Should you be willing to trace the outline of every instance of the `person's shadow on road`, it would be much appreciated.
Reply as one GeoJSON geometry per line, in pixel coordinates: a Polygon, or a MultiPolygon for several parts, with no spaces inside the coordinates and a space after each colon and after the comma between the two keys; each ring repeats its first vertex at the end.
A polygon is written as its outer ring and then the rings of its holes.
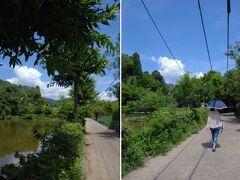
{"type": "MultiPolygon", "coordinates": [[[[202,146],[205,148],[212,148],[213,146],[211,142],[205,142],[207,143],[202,143],[202,146]]],[[[217,144],[216,147],[219,148],[221,147],[220,144],[217,144]]]]}

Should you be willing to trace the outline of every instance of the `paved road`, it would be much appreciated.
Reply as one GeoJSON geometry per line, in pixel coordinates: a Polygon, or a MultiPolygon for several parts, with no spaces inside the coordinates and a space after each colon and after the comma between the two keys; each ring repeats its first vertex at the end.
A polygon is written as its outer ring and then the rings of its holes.
{"type": "Polygon", "coordinates": [[[190,137],[184,142],[179,145],[171,151],[165,156],[158,156],[149,160],[145,162],[144,166],[135,170],[131,172],[122,179],[125,180],[240,180],[240,121],[235,118],[234,115],[229,113],[230,114],[224,114],[220,117],[224,122],[225,128],[223,132],[219,137],[219,144],[221,147],[217,148],[216,152],[212,152],[210,140],[210,132],[205,128],[197,134],[190,137]]]}
{"type": "Polygon", "coordinates": [[[120,174],[120,143],[119,136],[115,132],[108,129],[102,125],[93,120],[88,118],[86,121],[86,137],[85,141],[86,149],[86,174],[87,180],[119,180],[120,174]]]}

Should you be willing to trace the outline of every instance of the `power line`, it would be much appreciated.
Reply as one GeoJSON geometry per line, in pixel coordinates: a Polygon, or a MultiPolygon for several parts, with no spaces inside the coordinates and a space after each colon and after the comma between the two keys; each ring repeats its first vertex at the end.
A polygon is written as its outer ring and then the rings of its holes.
{"type": "Polygon", "coordinates": [[[107,76],[105,78],[103,83],[101,87],[104,87],[109,76],[111,72],[112,68],[110,68],[110,70],[108,72],[107,76]]]}
{"type": "Polygon", "coordinates": [[[201,8],[200,0],[198,0],[198,6],[200,14],[202,26],[204,34],[205,41],[207,50],[208,56],[209,61],[211,70],[212,70],[212,66],[210,54],[208,44],[207,38],[205,30],[203,18],[201,8]]]}
{"type": "MultiPolygon", "coordinates": [[[[226,74],[227,80],[227,88],[229,92],[229,85],[228,87],[229,82],[228,75],[229,62],[228,58],[229,59],[228,55],[229,57],[229,18],[231,11],[231,9],[230,0],[227,0],[227,70],[226,74]]],[[[228,96],[229,105],[230,103],[229,97],[228,96]]]]}
{"type": "Polygon", "coordinates": [[[102,97],[104,94],[104,93],[108,91],[109,89],[119,77],[119,74],[118,74],[113,81],[112,81],[108,87],[109,88],[107,88],[103,91],[99,94],[101,94],[98,98],[102,97]]]}
{"type": "Polygon", "coordinates": [[[115,30],[113,36],[112,35],[114,42],[116,38],[118,33],[119,33],[119,27],[120,19],[117,19],[115,30]]]}
{"type": "MultiPolygon", "coordinates": [[[[229,64],[229,60],[228,62],[229,56],[228,58],[229,54],[228,56],[229,52],[229,16],[231,11],[230,0],[227,0],[227,73],[228,75],[228,70],[229,66],[228,68],[229,64]]],[[[228,76],[227,77],[228,79],[228,76]]]]}
{"type": "Polygon", "coordinates": [[[183,73],[183,74],[185,73],[180,66],[172,52],[164,38],[159,29],[150,13],[143,0],[141,0],[142,3],[149,16],[157,31],[164,43],[170,53],[172,57],[175,61],[177,63],[178,67],[183,73]]]}
{"type": "MultiPolygon", "coordinates": [[[[118,20],[115,24],[115,27],[113,27],[113,31],[114,33],[113,32],[111,36],[114,40],[115,39],[118,33],[118,26],[119,22],[118,20]]],[[[107,75],[106,76],[104,80],[104,82],[103,82],[101,87],[104,87],[108,78],[109,78],[110,72],[111,74],[112,69],[111,65],[113,64],[113,61],[110,65],[110,68],[107,75]]]]}

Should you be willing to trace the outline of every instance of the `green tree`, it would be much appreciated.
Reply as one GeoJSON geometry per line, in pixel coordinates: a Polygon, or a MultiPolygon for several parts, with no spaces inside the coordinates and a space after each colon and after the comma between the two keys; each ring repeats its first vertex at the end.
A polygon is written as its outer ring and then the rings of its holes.
{"type": "Polygon", "coordinates": [[[157,88],[158,88],[158,84],[155,80],[152,75],[151,76],[148,72],[144,72],[142,76],[140,77],[139,77],[138,81],[139,85],[145,88],[149,88],[153,91],[156,92],[157,88]]]}
{"type": "MultiPolygon", "coordinates": [[[[98,23],[108,24],[108,20],[114,18],[116,9],[119,7],[114,3],[110,6],[106,6],[106,8],[102,8],[102,0],[73,0],[69,1],[63,0],[42,0],[38,1],[32,0],[27,1],[20,0],[22,1],[9,0],[8,2],[2,1],[0,3],[0,7],[3,9],[0,13],[0,53],[5,57],[10,57],[9,65],[15,67],[16,64],[22,64],[20,57],[24,57],[26,61],[34,54],[36,54],[35,58],[36,62],[40,59],[49,57],[49,51],[56,57],[58,53],[59,47],[63,45],[63,43],[68,47],[75,48],[77,43],[83,45],[87,42],[89,42],[89,38],[96,35],[96,28],[98,28],[98,23]],[[94,32],[90,34],[89,32],[94,32]]],[[[100,43],[102,36],[98,37],[98,43],[100,43]]],[[[51,66],[47,66],[48,71],[51,71],[51,66]]]]}
{"type": "Polygon", "coordinates": [[[223,91],[222,91],[224,87],[223,88],[223,84],[224,80],[222,76],[219,72],[214,71],[210,71],[202,77],[202,83],[204,87],[204,93],[206,101],[208,101],[214,99],[225,99],[227,98],[223,96],[223,91]]]}
{"type": "Polygon", "coordinates": [[[31,0],[27,3],[24,1],[15,1],[13,0],[7,3],[1,2],[1,7],[5,9],[0,14],[1,23],[0,34],[1,43],[0,46],[0,52],[4,57],[8,56],[10,59],[9,65],[15,67],[16,64],[21,64],[20,57],[24,56],[26,60],[35,53],[36,55],[35,64],[41,64],[46,68],[49,75],[52,75],[58,84],[66,86],[74,85],[74,118],[77,119],[78,87],[81,83],[82,79],[92,73],[100,73],[106,65],[105,57],[101,57],[100,50],[95,47],[111,49],[113,48],[108,36],[99,32],[99,24],[108,25],[110,20],[114,20],[119,7],[119,3],[114,3],[103,8],[101,0],[91,0],[87,1],[83,0],[64,1],[64,0],[59,1],[55,0],[51,1],[37,1],[31,0]]]}
{"type": "Polygon", "coordinates": [[[145,89],[143,93],[143,95],[139,100],[133,101],[129,101],[127,105],[127,110],[130,112],[138,112],[151,113],[162,107],[174,107],[176,106],[176,102],[174,98],[173,97],[164,95],[162,92],[154,92],[149,89],[145,89]]]}
{"type": "Polygon", "coordinates": [[[141,76],[142,74],[142,69],[140,59],[140,57],[138,53],[135,53],[131,56],[126,55],[128,54],[122,54],[122,77],[123,81],[125,81],[129,78],[127,77],[134,76],[141,76]]]}
{"type": "MultiPolygon", "coordinates": [[[[3,112],[4,110],[7,115],[22,115],[28,113],[37,113],[36,109],[41,109],[44,103],[44,101],[42,97],[41,96],[39,88],[28,87],[19,85],[15,85],[10,83],[9,82],[0,80],[0,110],[0,114],[2,110],[3,112]],[[31,109],[30,105],[34,106],[34,110],[29,110],[31,109]]],[[[41,110],[37,112],[41,113],[41,110]]]]}
{"type": "Polygon", "coordinates": [[[229,55],[231,59],[233,59],[236,63],[236,68],[232,70],[229,70],[224,76],[225,80],[225,84],[224,88],[227,93],[228,100],[233,104],[238,113],[239,113],[240,105],[239,84],[240,80],[240,42],[237,42],[233,45],[232,45],[227,55],[229,55]]]}
{"type": "Polygon", "coordinates": [[[158,70],[154,70],[151,75],[152,75],[152,76],[158,84],[160,89],[165,93],[167,93],[167,88],[166,83],[163,77],[159,71],[158,70]]]}
{"type": "Polygon", "coordinates": [[[176,84],[173,90],[173,95],[176,99],[179,107],[199,107],[202,101],[202,96],[203,92],[201,88],[201,80],[196,78],[197,77],[191,77],[191,75],[189,74],[184,74],[180,81],[176,84]]]}
{"type": "Polygon", "coordinates": [[[133,61],[133,65],[134,69],[133,75],[140,76],[142,75],[142,69],[141,65],[140,58],[139,54],[135,52],[131,57],[132,61],[133,61]]]}
{"type": "MultiPolygon", "coordinates": [[[[86,32],[85,33],[86,41],[80,42],[74,46],[67,47],[65,44],[58,49],[58,54],[53,54],[50,59],[58,58],[60,54],[62,63],[53,63],[50,65],[48,65],[49,60],[47,58],[43,64],[51,67],[51,71],[49,73],[54,77],[53,79],[56,83],[60,85],[67,86],[72,85],[73,87],[74,106],[73,111],[74,119],[78,121],[78,109],[77,111],[78,103],[78,97],[79,87],[88,76],[93,73],[98,74],[104,73],[104,68],[106,67],[107,63],[106,55],[101,53],[99,48],[103,49],[106,48],[106,52],[114,51],[114,47],[111,42],[108,36],[100,33],[98,29],[99,27],[97,23],[107,24],[109,23],[107,22],[116,18],[115,14],[118,9],[118,5],[113,5],[109,10],[108,5],[105,11],[100,8],[96,8],[95,15],[99,15],[98,19],[87,19],[87,23],[91,24],[93,28],[86,32]],[[100,10],[103,13],[98,14],[100,10]],[[94,26],[92,24],[96,23],[94,26]]],[[[89,7],[88,11],[92,11],[92,8],[89,7]]]]}
{"type": "Polygon", "coordinates": [[[238,70],[239,72],[240,70],[240,42],[236,42],[235,44],[231,46],[228,54],[226,55],[229,55],[231,59],[233,59],[236,63],[236,67],[238,70]]]}
{"type": "Polygon", "coordinates": [[[232,105],[235,110],[235,108],[239,101],[240,103],[240,78],[239,74],[240,75],[237,69],[232,69],[230,70],[224,74],[224,81],[222,89],[222,94],[224,98],[228,104],[228,105],[232,105]]]}
{"type": "Polygon", "coordinates": [[[102,101],[100,100],[96,100],[93,107],[93,111],[95,118],[96,121],[98,121],[100,115],[101,115],[105,112],[103,106],[104,106],[102,101]]]}
{"type": "Polygon", "coordinates": [[[130,77],[126,83],[122,83],[122,105],[127,105],[127,102],[130,101],[134,101],[139,100],[142,95],[143,95],[144,88],[138,85],[137,78],[135,76],[131,76],[133,77],[130,77]]]}
{"type": "Polygon", "coordinates": [[[134,67],[132,59],[126,54],[122,54],[122,62],[121,60],[122,66],[122,81],[125,82],[126,82],[128,78],[134,74],[133,71],[134,71],[134,67]]]}
{"type": "Polygon", "coordinates": [[[36,108],[35,107],[32,103],[28,103],[26,113],[29,114],[34,114],[36,112],[36,108]]]}

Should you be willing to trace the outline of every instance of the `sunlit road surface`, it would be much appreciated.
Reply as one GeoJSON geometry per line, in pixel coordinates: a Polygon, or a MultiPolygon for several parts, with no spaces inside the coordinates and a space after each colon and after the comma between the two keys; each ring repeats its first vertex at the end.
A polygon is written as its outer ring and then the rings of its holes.
{"type": "Polygon", "coordinates": [[[119,180],[120,176],[120,140],[118,134],[93,120],[88,118],[86,121],[86,135],[85,140],[86,154],[86,174],[87,180],[119,180]]]}

